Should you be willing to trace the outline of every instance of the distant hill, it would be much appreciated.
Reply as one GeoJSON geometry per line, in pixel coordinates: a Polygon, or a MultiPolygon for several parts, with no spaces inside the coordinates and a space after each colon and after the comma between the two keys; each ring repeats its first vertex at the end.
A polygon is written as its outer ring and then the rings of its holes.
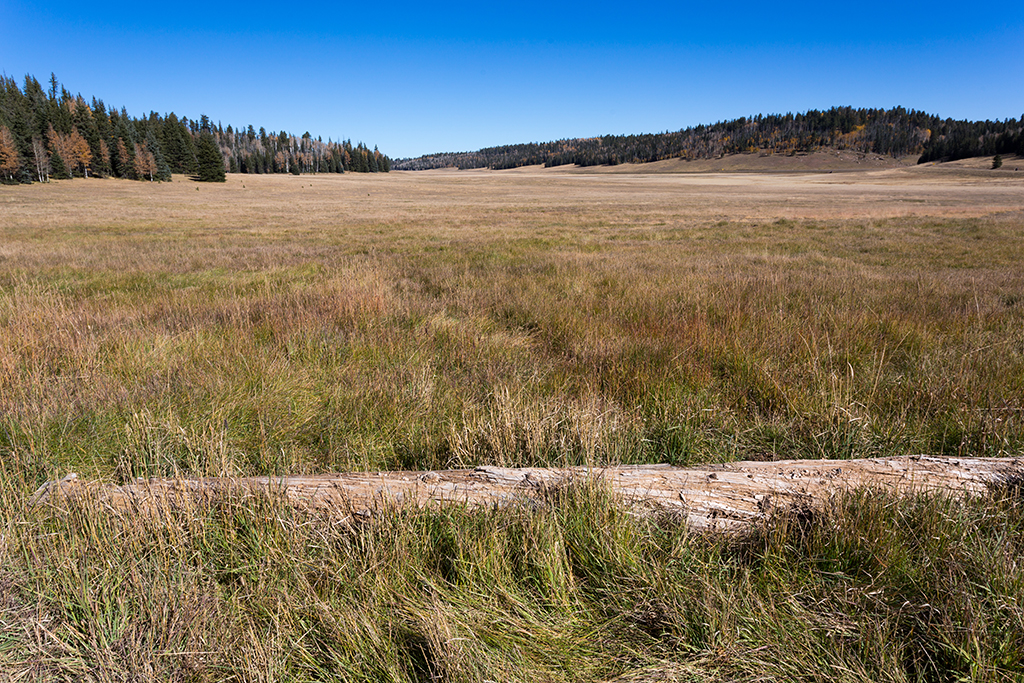
{"type": "Polygon", "coordinates": [[[394,161],[391,167],[400,170],[422,170],[438,168],[479,168],[506,169],[539,164],[549,167],[573,164],[581,166],[614,165],[625,163],[646,163],[671,159],[706,160],[733,154],[754,152],[775,155],[793,155],[826,149],[851,151],[897,158],[918,154],[918,162],[943,161],[999,154],[1024,154],[1024,119],[999,121],[959,121],[899,107],[888,110],[835,107],[825,111],[812,110],[804,113],[760,115],[682,129],[675,132],[568,139],[544,143],[528,143],[486,148],[473,152],[444,153],[394,161]]]}

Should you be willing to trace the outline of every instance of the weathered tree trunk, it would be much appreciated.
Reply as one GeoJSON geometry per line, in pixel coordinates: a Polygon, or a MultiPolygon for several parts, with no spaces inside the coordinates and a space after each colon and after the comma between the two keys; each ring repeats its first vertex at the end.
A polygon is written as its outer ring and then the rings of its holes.
{"type": "Polygon", "coordinates": [[[331,475],[241,478],[151,479],[121,486],[81,481],[73,475],[43,485],[34,495],[29,504],[58,506],[71,497],[94,496],[111,510],[150,512],[193,505],[227,494],[277,496],[296,508],[321,511],[343,517],[366,517],[391,506],[410,505],[421,507],[451,504],[490,506],[541,503],[544,492],[570,483],[590,480],[605,486],[636,512],[669,512],[684,515],[693,529],[731,530],[761,520],[776,510],[815,508],[842,491],[866,486],[899,493],[940,491],[959,496],[982,494],[991,488],[1024,482],[1024,458],[946,458],[923,456],[852,460],[804,460],[769,462],[738,462],[692,468],[678,468],[666,465],[619,466],[603,468],[502,468],[485,466],[470,470],[415,472],[344,473],[331,475]]]}

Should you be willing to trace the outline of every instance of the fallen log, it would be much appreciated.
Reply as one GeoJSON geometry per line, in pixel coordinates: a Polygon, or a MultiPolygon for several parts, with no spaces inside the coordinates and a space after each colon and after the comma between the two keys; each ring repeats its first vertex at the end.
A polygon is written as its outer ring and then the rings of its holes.
{"type": "Polygon", "coordinates": [[[842,492],[867,486],[900,494],[939,491],[958,496],[982,494],[993,488],[1024,483],[1024,458],[952,458],[915,455],[892,458],[848,460],[796,460],[769,462],[736,462],[687,468],[664,465],[628,465],[599,468],[504,468],[483,466],[470,470],[414,471],[238,478],[153,478],[120,485],[81,481],[74,475],[42,485],[29,500],[31,506],[60,506],[63,501],[94,495],[106,508],[121,512],[152,512],[192,505],[229,494],[270,495],[296,508],[326,512],[342,517],[367,517],[389,507],[407,505],[422,507],[451,504],[475,506],[542,505],[547,491],[576,482],[591,481],[604,485],[627,506],[638,512],[668,512],[684,516],[693,529],[732,530],[768,518],[774,511],[815,508],[842,492]]]}

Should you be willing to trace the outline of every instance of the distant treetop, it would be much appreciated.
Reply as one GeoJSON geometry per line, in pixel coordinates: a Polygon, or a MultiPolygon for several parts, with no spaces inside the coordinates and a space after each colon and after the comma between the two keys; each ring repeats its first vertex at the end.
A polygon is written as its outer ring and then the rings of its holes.
{"type": "Polygon", "coordinates": [[[614,135],[492,147],[473,152],[443,153],[395,161],[394,169],[417,170],[446,167],[503,169],[540,164],[550,167],[571,164],[586,166],[652,162],[668,159],[714,159],[728,154],[757,153],[765,155],[809,153],[822,148],[844,149],[895,157],[919,155],[919,163],[998,154],[1024,154],[1024,116],[1019,120],[973,122],[944,119],[922,112],[896,107],[888,110],[834,107],[826,111],[812,110],[802,113],[760,115],[654,134],[614,135]]]}
{"type": "Polygon", "coordinates": [[[32,75],[26,76],[23,89],[12,77],[0,76],[0,182],[44,182],[52,178],[107,176],[153,181],[170,180],[172,173],[188,174],[200,180],[224,180],[224,173],[309,173],[388,172],[392,161],[376,149],[349,141],[325,142],[306,133],[300,138],[283,131],[270,133],[260,126],[258,135],[252,125],[224,128],[204,114],[196,121],[170,113],[163,116],[151,111],[147,117],[131,118],[124,108],[108,110],[102,99],[93,98],[89,103],[80,95],[71,96],[52,73],[45,89],[32,75]]]}

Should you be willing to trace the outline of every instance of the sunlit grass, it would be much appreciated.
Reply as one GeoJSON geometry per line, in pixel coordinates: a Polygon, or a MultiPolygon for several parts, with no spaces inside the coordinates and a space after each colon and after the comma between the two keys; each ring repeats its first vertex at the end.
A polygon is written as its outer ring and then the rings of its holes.
{"type": "MultiPolygon", "coordinates": [[[[700,214],[650,222],[672,212],[672,195],[658,195],[652,205],[569,209],[556,193],[531,202],[518,195],[444,215],[425,214],[436,196],[408,207],[398,187],[383,200],[385,220],[370,222],[331,209],[346,203],[335,195],[247,228],[247,204],[198,210],[169,196],[166,227],[112,228],[68,206],[57,229],[27,203],[20,227],[10,228],[0,269],[0,402],[3,448],[28,452],[57,472],[70,468],[117,476],[456,467],[488,462],[516,465],[583,462],[689,462],[741,458],[872,456],[910,452],[993,455],[1019,452],[1022,443],[1024,247],[1015,215],[961,218],[939,216],[851,220],[707,220],[700,214]]],[[[475,198],[439,178],[433,187],[457,205],[475,198]]]]}
{"type": "Polygon", "coordinates": [[[248,495],[149,516],[115,515],[88,499],[58,512],[7,514],[0,570],[0,663],[4,670],[47,680],[224,680],[605,680],[624,673],[651,681],[656,670],[697,681],[797,680],[812,681],[1017,680],[1024,672],[1024,576],[1018,566],[1024,546],[1024,505],[1012,490],[968,502],[931,497],[898,500],[872,491],[849,496],[813,516],[783,516],[740,537],[694,535],[676,520],[634,518],[601,488],[584,483],[550,493],[545,505],[487,511],[394,509],[355,525],[300,514],[269,499],[248,495]]]}
{"type": "Polygon", "coordinates": [[[553,493],[546,508],[479,512],[394,510],[362,526],[297,515],[269,500],[233,500],[147,519],[112,517],[95,501],[61,512],[24,510],[23,503],[37,484],[68,472],[118,482],[146,476],[238,475],[416,468],[708,461],[929,454],[1018,455],[1024,446],[1024,237],[1019,186],[942,185],[890,175],[863,185],[797,178],[701,180],[482,174],[325,178],[248,178],[211,189],[183,181],[157,186],[94,180],[0,190],[0,669],[31,680],[606,680],[622,674],[690,680],[1015,680],[1022,676],[1022,510],[1017,493],[968,503],[859,494],[818,516],[785,518],[740,538],[697,537],[675,520],[637,520],[592,486],[553,493]]]}

